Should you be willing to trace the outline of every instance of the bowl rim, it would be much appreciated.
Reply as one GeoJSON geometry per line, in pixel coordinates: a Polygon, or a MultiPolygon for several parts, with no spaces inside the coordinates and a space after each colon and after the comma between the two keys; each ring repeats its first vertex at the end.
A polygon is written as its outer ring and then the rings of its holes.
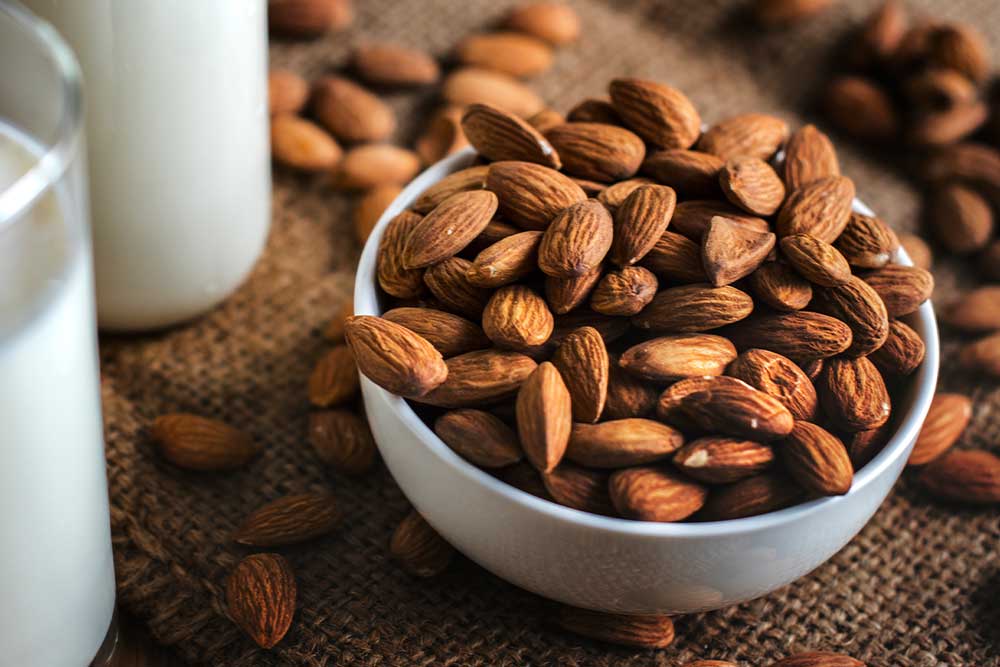
{"type": "MultiPolygon", "coordinates": [[[[462,458],[443,442],[420,418],[406,400],[391,393],[362,376],[367,391],[376,391],[397,415],[402,423],[422,444],[459,474],[523,509],[543,515],[553,520],[614,534],[656,538],[698,539],[725,535],[729,536],[763,530],[800,521],[848,502],[890,469],[906,454],[918,434],[935,393],[939,366],[939,337],[932,304],[928,299],[913,316],[922,332],[925,345],[925,359],[913,377],[915,394],[896,431],[879,453],[856,474],[850,491],[843,496],[823,497],[757,516],[719,521],[691,523],[669,523],[649,522],[602,516],[567,507],[535,496],[506,483],[462,458]]],[[[375,270],[378,246],[388,221],[406,208],[427,188],[453,172],[471,165],[476,154],[473,148],[468,147],[426,168],[404,189],[383,213],[364,246],[357,269],[354,292],[355,315],[381,315],[375,270]]],[[[862,214],[875,215],[864,203],[855,198],[853,208],[862,214]]],[[[901,247],[896,258],[906,264],[913,264],[901,247]]]]}

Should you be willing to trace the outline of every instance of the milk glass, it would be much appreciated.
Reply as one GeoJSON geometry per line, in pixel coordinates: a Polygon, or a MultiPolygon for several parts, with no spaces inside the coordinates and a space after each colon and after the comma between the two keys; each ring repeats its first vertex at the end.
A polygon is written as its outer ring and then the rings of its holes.
{"type": "Polygon", "coordinates": [[[88,222],[80,84],[77,63],[56,32],[14,4],[0,2],[0,426],[0,666],[78,667],[105,663],[115,643],[115,592],[101,414],[94,295],[88,222]]]}

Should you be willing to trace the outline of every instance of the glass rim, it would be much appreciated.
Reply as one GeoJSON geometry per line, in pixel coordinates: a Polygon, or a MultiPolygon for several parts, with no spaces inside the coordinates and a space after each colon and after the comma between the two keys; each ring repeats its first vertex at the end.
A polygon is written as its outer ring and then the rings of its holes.
{"type": "Polygon", "coordinates": [[[44,193],[56,185],[66,172],[79,149],[83,129],[82,80],[79,65],[72,51],[56,30],[48,23],[39,18],[16,1],[12,3],[0,2],[0,18],[9,19],[16,27],[25,31],[48,57],[59,76],[61,110],[52,140],[41,141],[45,151],[35,158],[32,167],[6,188],[0,191],[0,229],[17,219],[44,193]]]}

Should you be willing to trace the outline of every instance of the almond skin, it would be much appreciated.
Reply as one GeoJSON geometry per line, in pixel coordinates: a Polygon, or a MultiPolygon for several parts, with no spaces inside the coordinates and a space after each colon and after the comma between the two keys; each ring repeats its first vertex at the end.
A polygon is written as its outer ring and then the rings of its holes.
{"type": "Polygon", "coordinates": [[[887,444],[893,433],[890,421],[882,426],[868,430],[851,433],[845,442],[854,470],[858,471],[873,459],[887,444]]]}
{"type": "Polygon", "coordinates": [[[498,468],[517,463],[523,456],[516,434],[501,420],[490,413],[474,409],[451,410],[434,421],[434,431],[448,446],[463,458],[480,467],[489,468],[498,468]]]}
{"type": "Polygon", "coordinates": [[[638,344],[625,351],[619,363],[622,368],[644,379],[659,383],[671,382],[686,377],[699,377],[723,374],[728,364],[737,357],[736,349],[730,341],[722,337],[709,334],[679,334],[651,339],[638,344]]]}
{"type": "Polygon", "coordinates": [[[787,357],[797,363],[834,356],[843,352],[852,345],[852,330],[838,319],[818,313],[807,311],[756,315],[723,331],[739,349],[758,348],[767,349],[787,357]]]}
{"type": "Polygon", "coordinates": [[[426,189],[413,203],[412,210],[422,214],[428,213],[450,196],[459,192],[484,189],[489,165],[477,165],[450,174],[426,189]]]}
{"type": "Polygon", "coordinates": [[[791,134],[786,145],[783,169],[784,182],[788,190],[792,191],[818,180],[840,175],[839,163],[832,143],[827,136],[813,125],[809,124],[802,127],[791,134]]]}
{"type": "Polygon", "coordinates": [[[498,204],[497,196],[491,191],[458,192],[445,200],[415,225],[408,238],[403,253],[403,266],[409,270],[430,266],[456,254],[471,242],[487,225],[496,211],[498,204]]]}
{"type": "Polygon", "coordinates": [[[545,277],[545,288],[546,298],[551,309],[556,315],[563,315],[575,309],[587,300],[603,275],[603,268],[599,266],[589,273],[579,276],[568,278],[557,278],[550,276],[545,277]]]}
{"type": "Polygon", "coordinates": [[[866,667],[864,663],[843,654],[828,652],[808,652],[797,654],[790,656],[771,664],[770,667],[866,667]]]}
{"type": "Polygon", "coordinates": [[[678,203],[671,219],[671,230],[681,234],[695,241],[700,241],[707,230],[712,219],[717,216],[723,217],[746,229],[762,233],[766,233],[771,231],[770,223],[762,218],[750,215],[730,204],[716,200],[689,200],[678,203]]]}
{"type": "Polygon", "coordinates": [[[435,60],[425,51],[391,43],[367,43],[356,47],[351,57],[352,64],[355,70],[368,83],[385,86],[421,86],[435,83],[440,78],[440,68],[435,60]]]}
{"type": "Polygon", "coordinates": [[[926,490],[939,499],[961,503],[986,505],[1000,503],[1000,458],[990,452],[978,450],[956,450],[948,453],[924,468],[919,480],[926,490]]]}
{"type": "Polygon", "coordinates": [[[761,232],[741,226],[734,221],[720,216],[712,217],[708,228],[702,239],[701,252],[703,266],[711,284],[718,287],[732,283],[748,275],[764,262],[775,246],[776,238],[772,232],[761,232]]]}
{"type": "Polygon", "coordinates": [[[311,404],[318,407],[328,407],[350,400],[357,394],[359,387],[358,369],[350,350],[347,345],[336,345],[322,356],[310,375],[308,382],[308,396],[311,404]]]}
{"type": "Polygon", "coordinates": [[[881,347],[869,354],[869,358],[883,374],[888,374],[904,376],[913,373],[921,364],[925,355],[925,346],[923,341],[915,331],[904,323],[898,320],[890,320],[889,334],[881,347]]]}
{"type": "Polygon", "coordinates": [[[880,86],[870,79],[858,76],[841,76],[834,79],[828,84],[824,101],[825,111],[831,122],[841,130],[859,140],[882,142],[891,140],[898,135],[900,122],[888,95],[880,86]]]}
{"type": "Polygon", "coordinates": [[[842,442],[823,428],[806,421],[797,421],[791,432],[783,441],[780,447],[781,455],[787,469],[798,485],[811,492],[822,496],[843,495],[849,491],[853,480],[853,470],[846,448],[842,442]]]}
{"type": "Polygon", "coordinates": [[[852,212],[847,225],[834,244],[851,266],[863,269],[874,269],[883,267],[890,261],[900,245],[899,237],[880,219],[852,212]]]}
{"type": "Polygon", "coordinates": [[[657,275],[669,280],[680,283],[703,283],[709,281],[702,264],[700,246],[695,242],[680,234],[667,230],[660,237],[649,251],[642,259],[640,264],[657,275]]]}
{"type": "Polygon", "coordinates": [[[638,328],[655,332],[668,332],[687,333],[711,330],[746,318],[753,309],[752,299],[742,291],[730,286],[716,287],[700,284],[667,288],[659,292],[645,309],[632,318],[632,324],[638,328]]]}
{"type": "Polygon", "coordinates": [[[696,109],[689,99],[678,90],[664,84],[641,79],[621,78],[612,81],[609,88],[613,106],[627,126],[650,144],[665,149],[688,149],[694,144],[700,133],[701,119],[696,109]]]}
{"type": "Polygon", "coordinates": [[[530,357],[516,352],[492,349],[471,352],[447,359],[448,376],[446,380],[434,390],[416,398],[419,402],[446,408],[473,407],[497,402],[515,395],[523,381],[535,370],[536,364],[530,357]]]}
{"type": "Polygon", "coordinates": [[[499,347],[519,349],[540,345],[548,340],[554,328],[554,319],[543,298],[524,285],[508,285],[497,290],[489,300],[483,314],[483,329],[487,336],[499,347]]]}
{"type": "Polygon", "coordinates": [[[489,339],[478,325],[458,315],[431,308],[400,307],[388,311],[382,316],[387,320],[403,326],[424,338],[440,352],[443,357],[450,357],[490,347],[491,343],[489,339]]]}
{"type": "Polygon", "coordinates": [[[745,157],[727,161],[719,175],[720,186],[726,198],[733,204],[753,215],[767,216],[777,211],[785,197],[785,187],[779,176],[767,162],[753,157],[745,157]]]}
{"type": "Polygon", "coordinates": [[[447,309],[477,320],[479,319],[491,295],[489,290],[472,284],[468,277],[473,263],[458,257],[451,257],[428,268],[423,275],[423,282],[431,292],[447,309]]]}
{"type": "Polygon", "coordinates": [[[653,411],[660,393],[654,385],[640,380],[618,366],[616,360],[612,359],[610,364],[607,395],[602,416],[606,420],[645,416],[653,411]]]}
{"type": "Polygon", "coordinates": [[[228,470],[240,467],[250,462],[260,453],[261,447],[247,434],[219,421],[185,413],[174,413],[157,417],[151,428],[152,439],[159,445],[160,453],[171,463],[182,468],[200,471],[228,470]]]}
{"type": "Polygon", "coordinates": [[[715,155],[699,151],[678,149],[658,151],[648,154],[641,167],[640,171],[660,183],[668,184],[687,199],[718,196],[719,192],[719,175],[725,164],[725,160],[715,155]]]}
{"type": "Polygon", "coordinates": [[[753,441],[721,436],[709,436],[696,439],[686,444],[674,454],[673,462],[685,474],[699,481],[710,484],[728,484],[758,474],[772,465],[775,457],[771,447],[753,441]]]}
{"type": "Polygon", "coordinates": [[[851,345],[844,352],[850,356],[861,356],[869,354],[883,346],[890,332],[889,315],[881,298],[875,290],[863,280],[853,276],[844,284],[836,287],[818,288],[815,292],[814,304],[817,310],[832,316],[849,326],[852,333],[851,345]]]}
{"type": "Polygon", "coordinates": [[[731,117],[717,123],[708,129],[698,142],[698,149],[717,156],[725,160],[731,160],[739,158],[757,158],[761,160],[767,160],[771,158],[788,136],[789,131],[787,123],[779,118],[763,114],[745,114],[731,117]]]}
{"type": "Polygon", "coordinates": [[[846,177],[834,176],[815,181],[791,192],[780,210],[776,226],[778,235],[783,237],[795,234],[808,234],[822,241],[833,243],[840,235],[849,222],[855,191],[853,182],[846,177]]]}
{"type": "Polygon", "coordinates": [[[786,311],[801,310],[809,304],[813,296],[812,285],[784,263],[771,261],[762,263],[749,277],[749,283],[754,295],[765,304],[777,310],[786,311]]]}
{"type": "Polygon", "coordinates": [[[854,358],[836,357],[826,361],[817,385],[821,404],[826,414],[838,427],[851,432],[874,429],[887,422],[891,408],[890,398],[883,379],[877,368],[865,357],[854,358]]]}
{"type": "Polygon", "coordinates": [[[672,427],[649,419],[630,418],[603,422],[596,424],[577,423],[573,425],[565,457],[575,463],[591,468],[619,468],[645,464],[667,457],[683,444],[683,435],[672,427]]]}
{"type": "Polygon", "coordinates": [[[627,317],[638,313],[652,300],[656,293],[658,285],[656,277],[647,268],[628,266],[620,270],[607,273],[602,279],[592,294],[590,302],[592,310],[606,315],[627,317]]]}
{"type": "Polygon", "coordinates": [[[642,259],[656,244],[663,235],[669,224],[676,205],[676,194],[672,188],[656,185],[641,185],[634,189],[616,210],[614,236],[610,254],[612,262],[620,266],[632,265],[642,259]]]}
{"type": "Polygon", "coordinates": [[[454,549],[415,511],[411,511],[396,528],[390,540],[390,554],[405,571],[412,575],[423,578],[433,577],[446,570],[454,555],[454,549]]]}
{"type": "Polygon", "coordinates": [[[665,648],[671,644],[674,638],[674,628],[670,617],[665,615],[653,615],[639,616],[607,613],[588,610],[562,605],[556,617],[557,624],[564,630],[586,637],[604,642],[638,648],[665,648]]]}
{"type": "Polygon", "coordinates": [[[788,409],[777,399],[738,380],[721,382],[715,381],[708,382],[704,387],[685,396],[680,404],[683,412],[703,428],[722,434],[765,442],[786,436],[794,427],[794,419],[788,409]]]}
{"type": "Polygon", "coordinates": [[[320,123],[336,137],[347,142],[377,142],[388,138],[396,129],[396,121],[393,112],[385,103],[372,93],[356,83],[344,78],[328,76],[321,79],[314,85],[312,104],[312,109],[320,123]]]}
{"type": "Polygon", "coordinates": [[[928,464],[947,452],[963,433],[972,416],[972,402],[967,396],[953,393],[936,393],[907,463],[912,466],[918,466],[928,464]]]}
{"type": "Polygon", "coordinates": [[[640,186],[654,184],[652,180],[644,177],[634,177],[609,185],[601,190],[597,195],[597,199],[610,211],[615,212],[624,202],[632,192],[640,186]]]}
{"type": "Polygon", "coordinates": [[[310,121],[286,113],[277,115],[272,118],[270,127],[272,156],[276,162],[295,169],[312,172],[322,172],[334,168],[344,154],[336,141],[321,128],[310,121]]]}
{"type": "Polygon", "coordinates": [[[610,213],[597,200],[587,200],[572,205],[556,216],[545,231],[538,252],[538,266],[545,274],[558,278],[569,278],[589,273],[599,266],[611,246],[613,234],[613,223],[610,213]]]}
{"type": "Polygon", "coordinates": [[[898,265],[888,265],[880,269],[865,274],[863,278],[878,294],[884,303],[889,317],[898,318],[916,311],[931,296],[934,286],[933,276],[926,270],[898,265]]]}
{"type": "Polygon", "coordinates": [[[468,275],[469,282],[477,286],[487,288],[499,287],[519,280],[534,271],[537,266],[538,248],[542,238],[542,231],[526,231],[508,236],[487,247],[478,254],[473,262],[468,275]]]}
{"type": "MultiPolygon", "coordinates": [[[[491,246],[504,239],[519,233],[521,229],[495,218],[494,218],[470,244],[466,249],[466,251],[479,253],[491,246]]],[[[523,237],[525,242],[533,237],[523,237]]],[[[508,262],[501,262],[506,265],[508,262]]]]}
{"type": "Polygon", "coordinates": [[[262,648],[269,649],[278,644],[290,628],[296,607],[297,589],[293,573],[286,560],[281,555],[265,553],[247,556],[236,567],[226,580],[226,599],[228,615],[236,624],[262,648]]]}
{"type": "Polygon", "coordinates": [[[609,497],[608,486],[609,474],[605,471],[589,470],[564,461],[553,471],[541,475],[546,490],[551,498],[560,504],[578,510],[606,516],[615,516],[616,512],[609,497]]]}
{"type": "Polygon", "coordinates": [[[377,458],[377,449],[372,435],[366,422],[351,412],[342,409],[311,412],[309,416],[309,440],[321,460],[336,471],[348,475],[361,475],[371,470],[377,458]]]}
{"type": "Polygon", "coordinates": [[[611,500],[620,515],[626,518],[641,521],[673,522],[683,520],[698,511],[704,504],[708,493],[705,487],[674,471],[664,468],[648,466],[618,470],[611,475],[609,485],[611,500]]]}
{"type": "Polygon", "coordinates": [[[522,384],[517,396],[516,411],[519,436],[528,461],[543,473],[552,471],[558,465],[566,451],[572,424],[571,398],[559,372],[551,362],[542,362],[522,384]]]}
{"type": "Polygon", "coordinates": [[[562,166],[559,155],[547,138],[525,121],[510,113],[484,104],[471,104],[462,117],[462,127],[466,137],[479,154],[491,161],[516,160],[536,163],[559,170],[562,166]]]}
{"type": "Polygon", "coordinates": [[[369,316],[353,316],[346,322],[345,337],[360,371],[372,381],[392,393],[409,398],[413,398],[424,395],[444,382],[449,371],[440,353],[425,339],[401,325],[382,318],[369,316]]]}
{"type": "Polygon", "coordinates": [[[622,126],[622,121],[608,98],[587,98],[576,104],[566,115],[566,119],[571,122],[582,122],[599,123],[622,126]]]}
{"type": "Polygon", "coordinates": [[[552,362],[560,374],[571,397],[573,419],[578,422],[591,423],[596,422],[604,409],[607,392],[609,375],[609,358],[604,341],[599,332],[592,327],[582,327],[575,330],[564,338],[552,357],[552,362]]]}
{"type": "Polygon", "coordinates": [[[771,472],[765,472],[739,481],[716,490],[711,494],[699,518],[709,521],[729,520],[761,515],[791,506],[802,499],[804,492],[785,476],[771,472]]]}
{"type": "Polygon", "coordinates": [[[835,247],[807,234],[793,234],[782,238],[780,244],[782,252],[789,262],[801,275],[814,284],[826,287],[835,287],[847,283],[851,278],[851,268],[847,261],[835,247]]]}
{"type": "Polygon", "coordinates": [[[504,218],[524,229],[544,230],[559,213],[573,204],[586,200],[586,195],[581,188],[564,174],[543,166],[521,161],[502,161],[491,164],[487,173],[486,187],[495,193],[500,201],[500,212],[504,218]]]}
{"type": "Polygon", "coordinates": [[[792,414],[798,420],[811,420],[815,417],[818,403],[816,391],[810,379],[800,367],[782,355],[762,349],[750,349],[741,353],[729,366],[726,373],[745,382],[751,386],[778,399],[792,414]]]}
{"type": "Polygon", "coordinates": [[[692,377],[680,380],[672,384],[663,390],[656,402],[656,415],[657,419],[676,427],[686,433],[695,434],[704,432],[704,428],[684,411],[684,401],[691,395],[699,391],[707,390],[713,387],[727,387],[734,391],[746,391],[747,384],[733,377],[721,376],[704,376],[692,377]]]}
{"type": "Polygon", "coordinates": [[[561,2],[547,2],[543,1],[525,4],[514,8],[507,17],[505,24],[508,28],[534,36],[556,46],[572,43],[578,39],[581,30],[579,17],[571,7],[561,2]]]}
{"type": "Polygon", "coordinates": [[[645,156],[645,145],[637,135],[624,128],[603,123],[581,122],[571,122],[549,129],[545,135],[562,159],[567,174],[600,182],[618,181],[633,176],[638,170],[645,156]]]}
{"type": "Polygon", "coordinates": [[[269,503],[251,513],[236,531],[233,539],[238,543],[250,546],[267,548],[295,544],[313,539],[329,533],[341,521],[341,514],[337,508],[334,496],[326,493],[307,493],[285,496],[269,503]]]}
{"type": "Polygon", "coordinates": [[[331,183],[336,188],[352,190],[365,190],[387,184],[401,185],[412,179],[420,169],[420,158],[411,151],[397,146],[376,143],[357,146],[348,150],[338,164],[332,175],[331,183]]]}
{"type": "Polygon", "coordinates": [[[470,35],[459,42],[456,51],[457,59],[466,66],[478,67],[499,72],[520,78],[531,77],[542,73],[551,67],[553,57],[552,50],[546,43],[535,37],[514,32],[498,32],[498,33],[470,35]]]}
{"type": "Polygon", "coordinates": [[[442,85],[442,95],[448,103],[462,107],[478,103],[489,105],[503,110],[523,118],[527,118],[543,109],[545,105],[541,98],[532,90],[513,77],[503,73],[475,67],[464,67],[454,71],[446,77],[442,85]]]}

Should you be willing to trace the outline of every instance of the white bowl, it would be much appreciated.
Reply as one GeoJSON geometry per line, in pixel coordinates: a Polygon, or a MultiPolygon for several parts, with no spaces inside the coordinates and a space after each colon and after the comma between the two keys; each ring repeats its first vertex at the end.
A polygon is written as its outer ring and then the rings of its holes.
{"type": "MultiPolygon", "coordinates": [[[[380,451],[392,475],[414,506],[446,540],[475,562],[509,582],[547,598],[575,606],[620,613],[686,613],[719,608],[761,596],[799,578],[829,559],[860,531],[886,497],[904,466],[935,391],[939,360],[938,334],[931,304],[927,303],[909,320],[926,344],[926,359],[913,377],[908,397],[894,397],[898,430],[881,452],[857,474],[848,495],[820,499],[756,517],[707,523],[654,523],[596,516],[543,500],[503,483],[459,457],[417,416],[407,402],[362,377],[361,384],[368,418],[380,451]]],[[[383,312],[376,287],[376,252],[387,221],[410,205],[428,186],[473,162],[474,154],[470,148],[433,165],[410,184],[384,213],[363,251],[357,272],[354,301],[356,314],[377,315],[383,312]]],[[[871,214],[863,204],[855,202],[855,209],[871,214]]]]}

